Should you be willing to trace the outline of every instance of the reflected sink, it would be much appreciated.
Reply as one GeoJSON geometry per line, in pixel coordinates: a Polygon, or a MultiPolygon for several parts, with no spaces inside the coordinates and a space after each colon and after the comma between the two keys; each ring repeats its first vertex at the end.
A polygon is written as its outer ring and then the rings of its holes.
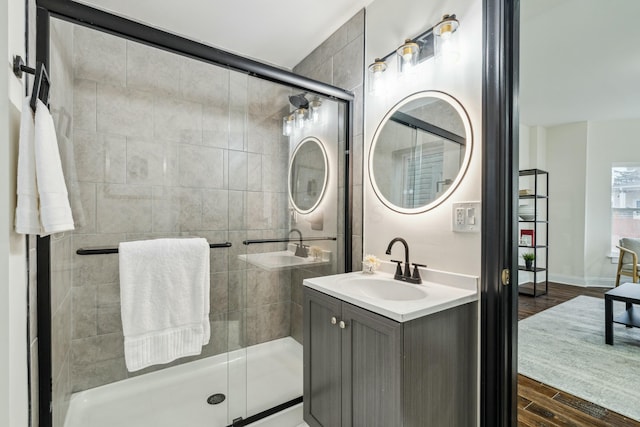
{"type": "Polygon", "coordinates": [[[408,284],[394,279],[378,277],[369,277],[361,276],[359,277],[352,276],[339,279],[336,283],[336,286],[347,292],[369,298],[391,301],[413,301],[423,299],[427,297],[427,292],[423,288],[416,285],[408,284]]]}
{"type": "Polygon", "coordinates": [[[272,271],[289,269],[301,266],[312,266],[327,264],[331,263],[328,254],[326,259],[315,259],[311,257],[301,257],[295,256],[293,252],[289,251],[278,251],[276,252],[271,252],[252,254],[244,254],[238,255],[238,258],[253,265],[265,270],[272,271]]]}

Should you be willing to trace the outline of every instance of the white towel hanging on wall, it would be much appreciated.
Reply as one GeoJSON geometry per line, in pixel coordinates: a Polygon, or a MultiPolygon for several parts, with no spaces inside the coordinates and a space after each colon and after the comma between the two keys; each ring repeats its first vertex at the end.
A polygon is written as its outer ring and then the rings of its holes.
{"type": "Polygon", "coordinates": [[[35,116],[35,141],[36,173],[40,206],[40,217],[44,231],[49,234],[72,230],[75,229],[63,173],[53,119],[45,104],[38,100],[35,116]]]}
{"type": "Polygon", "coordinates": [[[29,105],[30,97],[23,102],[20,136],[17,185],[17,201],[15,221],[15,229],[17,233],[26,234],[38,234],[43,236],[75,229],[61,163],[54,123],[49,111],[45,104],[38,100],[34,119],[32,111],[29,105]]]}
{"type": "Polygon", "coordinates": [[[20,129],[18,163],[17,184],[17,202],[15,214],[15,229],[17,233],[24,234],[42,234],[42,228],[40,223],[38,193],[36,181],[35,150],[35,143],[34,138],[35,130],[33,113],[30,107],[30,97],[26,97],[23,103],[20,129]]]}

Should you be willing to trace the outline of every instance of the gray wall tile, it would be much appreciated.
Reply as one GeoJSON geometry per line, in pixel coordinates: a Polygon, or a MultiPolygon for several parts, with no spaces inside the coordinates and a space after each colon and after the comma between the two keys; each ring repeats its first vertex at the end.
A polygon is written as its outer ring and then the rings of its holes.
{"type": "Polygon", "coordinates": [[[74,287],[72,291],[72,339],[91,337],[96,335],[98,330],[97,325],[97,286],[91,285],[92,286],[74,287]]]}
{"type": "Polygon", "coordinates": [[[210,188],[224,188],[224,154],[222,149],[180,144],[178,150],[179,162],[178,160],[179,181],[181,186],[187,187],[210,188]]]}
{"type": "Polygon", "coordinates": [[[208,103],[203,105],[202,114],[202,145],[224,148],[229,148],[229,135],[230,129],[229,116],[229,105],[219,106],[208,103]]]}
{"type": "Polygon", "coordinates": [[[98,185],[97,192],[97,228],[100,233],[145,232],[151,231],[152,219],[152,197],[151,188],[116,184],[107,184],[105,185],[98,185]]]}
{"type": "Polygon", "coordinates": [[[173,145],[157,140],[145,140],[134,138],[127,138],[126,145],[126,184],[162,185],[166,183],[170,183],[171,171],[166,169],[175,163],[175,159],[171,159],[173,145]]]}
{"type": "Polygon", "coordinates": [[[127,378],[127,374],[124,356],[119,358],[96,361],[86,363],[82,362],[74,364],[71,374],[72,382],[72,391],[76,392],[106,384],[121,380],[127,378]]]}
{"type": "Polygon", "coordinates": [[[248,154],[246,152],[229,150],[228,154],[229,162],[229,189],[234,190],[247,190],[247,176],[248,172],[247,165],[248,160],[247,159],[248,154]]]}
{"type": "Polygon", "coordinates": [[[74,31],[74,70],[76,78],[105,82],[122,86],[126,85],[126,74],[125,69],[127,57],[126,56],[126,40],[109,34],[108,34],[77,25],[73,27],[74,31]]]}
{"type": "Polygon", "coordinates": [[[180,61],[180,98],[206,105],[213,105],[217,107],[227,107],[229,98],[229,88],[230,72],[227,68],[218,67],[199,61],[178,57],[180,61]]]}
{"type": "Polygon", "coordinates": [[[172,53],[131,41],[126,41],[127,54],[126,69],[126,85],[130,88],[174,96],[178,95],[180,91],[180,67],[182,62],[184,62],[184,58],[172,53]]]}
{"type": "Polygon", "coordinates": [[[336,53],[333,59],[333,85],[347,89],[352,89],[362,84],[363,80],[363,76],[364,40],[364,36],[360,36],[348,44],[342,49],[336,53]]]}
{"type": "Polygon", "coordinates": [[[74,129],[84,130],[94,132],[97,130],[96,125],[97,105],[96,107],[97,91],[97,85],[95,81],[76,79],[73,90],[73,125],[74,129]]]}
{"type": "Polygon", "coordinates": [[[247,189],[250,191],[263,191],[262,184],[263,180],[262,167],[262,160],[264,156],[257,154],[249,153],[248,157],[247,180],[247,189]]]}
{"type": "Polygon", "coordinates": [[[195,144],[202,144],[202,105],[194,102],[184,100],[165,97],[156,97],[154,108],[154,134],[156,137],[184,143],[195,144]]]}
{"type": "Polygon", "coordinates": [[[154,232],[165,232],[197,230],[202,228],[202,220],[203,208],[202,195],[201,191],[182,188],[166,187],[153,187],[153,206],[152,223],[154,232]]]}
{"type": "Polygon", "coordinates": [[[202,194],[203,200],[202,227],[203,229],[212,230],[225,230],[229,229],[229,190],[203,190],[202,194]]]}
{"type": "Polygon", "coordinates": [[[154,103],[152,93],[99,83],[97,87],[97,128],[98,132],[108,133],[133,137],[149,137],[153,136],[154,103]]]}

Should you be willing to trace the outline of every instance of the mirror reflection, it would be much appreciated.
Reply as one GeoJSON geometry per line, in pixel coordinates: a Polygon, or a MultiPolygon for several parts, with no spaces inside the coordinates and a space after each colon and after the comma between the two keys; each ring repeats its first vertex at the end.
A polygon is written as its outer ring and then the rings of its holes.
{"type": "Polygon", "coordinates": [[[289,195],[291,203],[296,210],[301,213],[307,213],[312,211],[319,203],[324,193],[327,180],[327,159],[325,151],[321,143],[318,139],[312,137],[308,137],[299,144],[292,155],[289,171],[289,195]]]}
{"type": "Polygon", "coordinates": [[[455,100],[441,93],[427,92],[410,97],[400,103],[389,112],[377,130],[370,156],[370,173],[376,193],[381,200],[392,209],[407,213],[422,212],[434,206],[436,202],[450,193],[459,180],[458,175],[462,173],[470,151],[469,124],[461,106],[454,104],[455,100]]]}

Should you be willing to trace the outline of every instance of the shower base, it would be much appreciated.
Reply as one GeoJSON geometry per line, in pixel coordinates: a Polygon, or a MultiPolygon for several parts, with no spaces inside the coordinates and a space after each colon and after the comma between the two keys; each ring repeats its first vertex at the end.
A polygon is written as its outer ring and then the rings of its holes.
{"type": "MultiPolygon", "coordinates": [[[[250,416],[300,396],[303,392],[303,361],[302,346],[290,336],[243,349],[168,368],[73,394],[71,398],[65,427],[173,427],[182,425],[193,427],[226,427],[236,418],[250,416]],[[221,403],[213,405],[207,403],[207,398],[216,393],[224,393],[227,398],[221,403]]],[[[296,427],[302,425],[302,405],[298,405],[252,424],[258,426],[296,427]]]]}

